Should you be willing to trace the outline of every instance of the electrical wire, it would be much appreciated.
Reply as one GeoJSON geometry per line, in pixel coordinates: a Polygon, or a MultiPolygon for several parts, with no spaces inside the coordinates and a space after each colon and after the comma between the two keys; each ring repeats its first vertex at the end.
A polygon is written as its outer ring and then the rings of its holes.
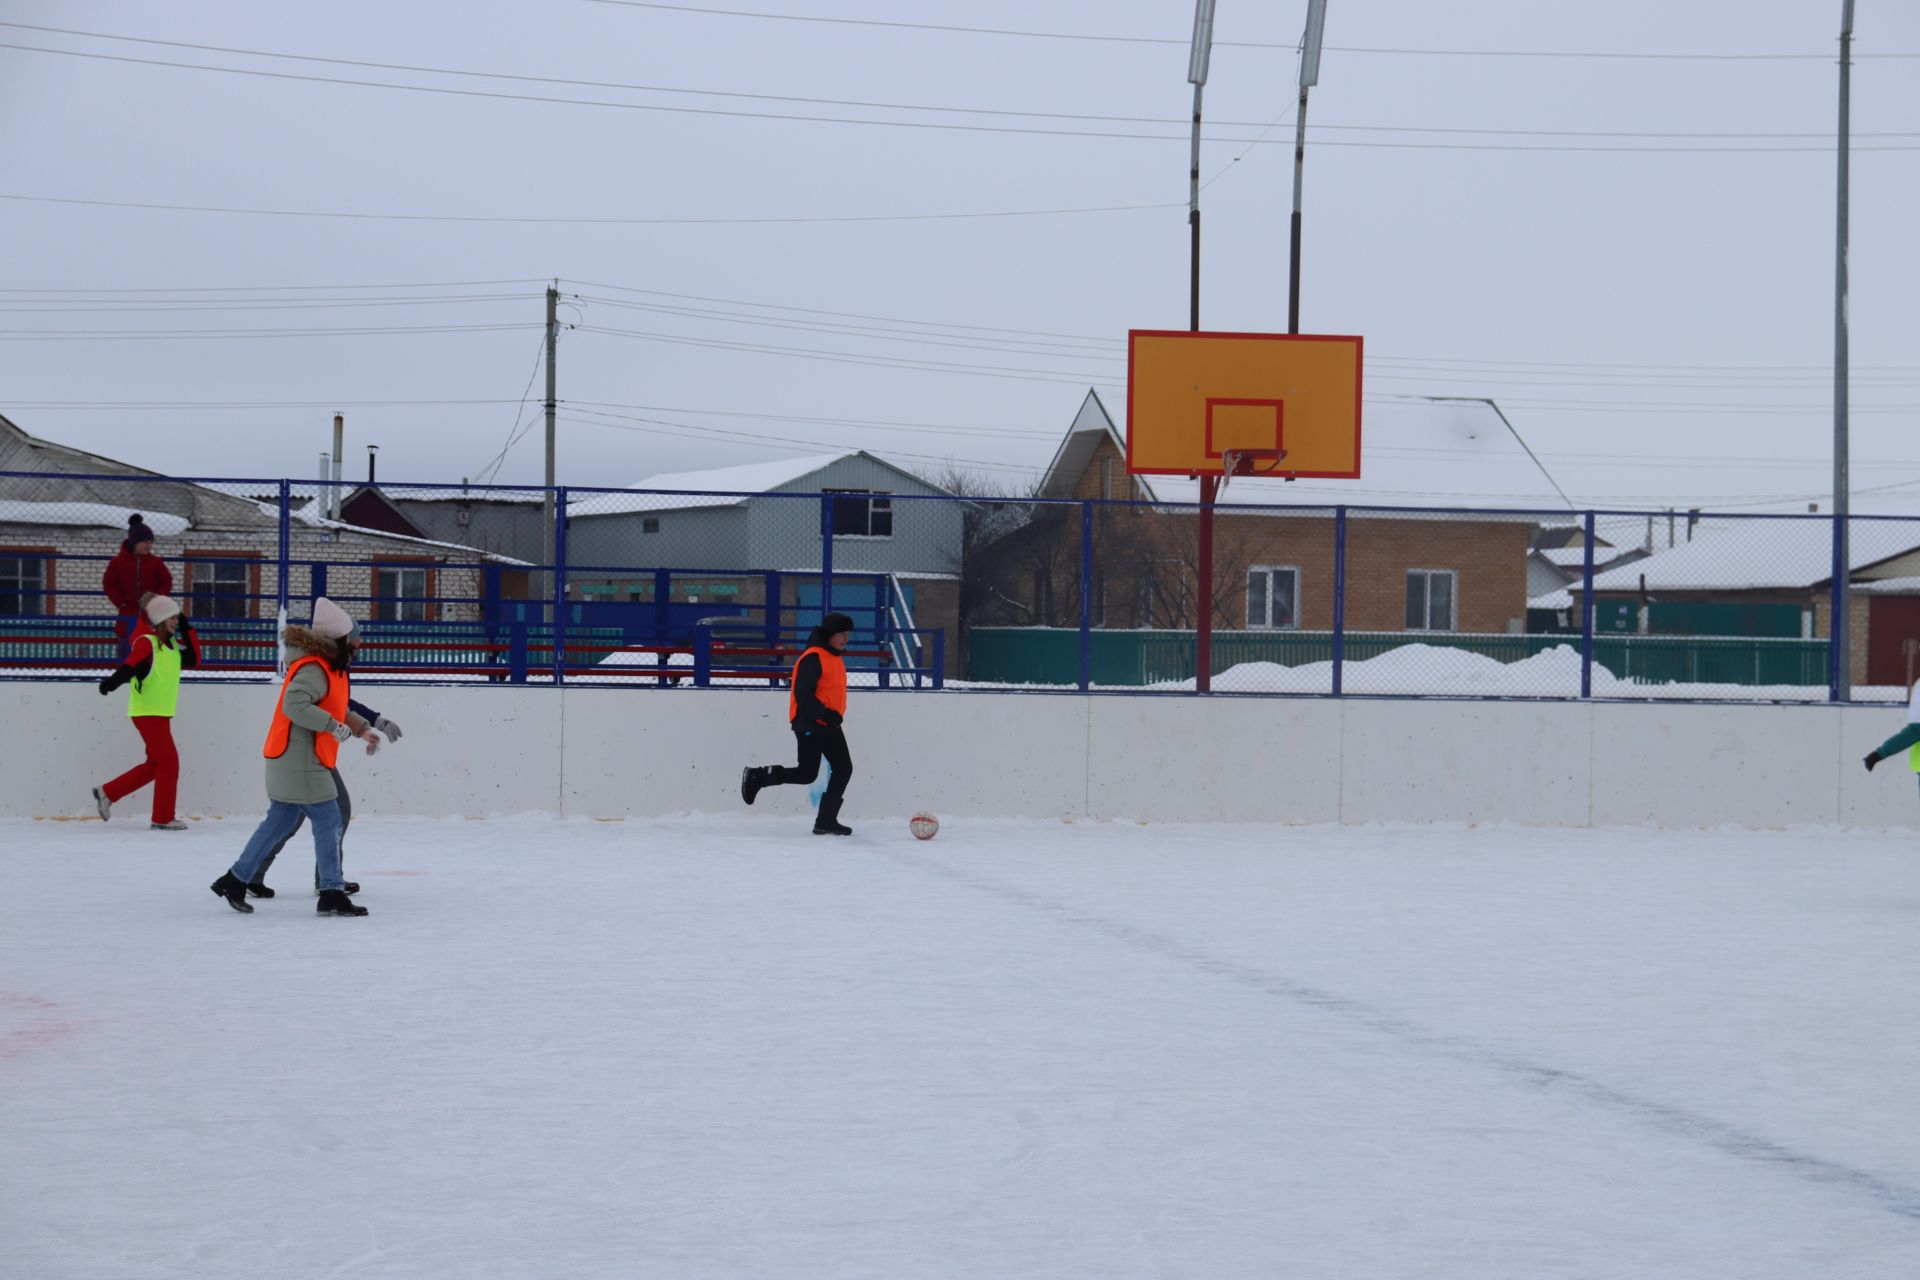
{"type": "Polygon", "coordinates": [[[514,425],[509,431],[506,442],[498,454],[476,473],[481,479],[481,483],[487,483],[486,476],[496,474],[513,447],[524,433],[521,423],[527,401],[546,355],[546,326],[542,325],[543,332],[537,345],[534,362],[514,416],[514,425]]]}

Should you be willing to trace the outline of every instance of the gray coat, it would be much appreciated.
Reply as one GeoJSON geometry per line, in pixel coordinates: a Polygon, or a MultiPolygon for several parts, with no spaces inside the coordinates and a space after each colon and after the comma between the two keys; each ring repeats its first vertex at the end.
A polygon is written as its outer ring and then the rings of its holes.
{"type": "MultiPolygon", "coordinates": [[[[337,799],[338,789],[330,770],[319,761],[314,745],[316,734],[330,734],[336,721],[319,705],[327,695],[327,676],[320,666],[311,664],[301,669],[286,686],[281,707],[291,724],[287,749],[278,757],[265,760],[265,782],[271,800],[301,805],[320,804],[337,799]]],[[[302,627],[288,627],[284,634],[290,655],[337,658],[337,646],[302,627]]],[[[349,713],[347,724],[356,734],[366,730],[359,717],[349,713]]]]}

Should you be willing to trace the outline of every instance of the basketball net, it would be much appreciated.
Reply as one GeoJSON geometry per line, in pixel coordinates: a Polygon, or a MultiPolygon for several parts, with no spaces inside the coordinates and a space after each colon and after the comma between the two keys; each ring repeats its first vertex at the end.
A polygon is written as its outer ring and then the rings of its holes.
{"type": "Polygon", "coordinates": [[[1222,467],[1215,494],[1224,494],[1232,477],[1236,475],[1261,475],[1275,473],[1286,456],[1286,449],[1228,449],[1222,452],[1222,467]]]}

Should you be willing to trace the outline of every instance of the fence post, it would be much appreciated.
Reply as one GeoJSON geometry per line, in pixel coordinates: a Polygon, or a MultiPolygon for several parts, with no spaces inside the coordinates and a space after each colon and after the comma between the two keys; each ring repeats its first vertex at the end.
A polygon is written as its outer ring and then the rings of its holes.
{"type": "Polygon", "coordinates": [[[763,594],[765,641],[766,648],[776,651],[773,665],[778,665],[777,651],[781,640],[781,620],[783,609],[783,576],[778,572],[769,572],[764,575],[763,594]]]}
{"type": "Polygon", "coordinates": [[[890,687],[890,675],[892,648],[890,641],[892,626],[887,588],[888,580],[886,574],[875,575],[875,624],[877,645],[883,652],[879,664],[879,685],[883,688],[890,687]]]}
{"type": "Polygon", "coordinates": [[[278,622],[274,637],[276,673],[284,674],[287,663],[283,636],[289,620],[290,590],[290,531],[291,507],[290,482],[283,478],[279,483],[278,538],[277,553],[278,565],[277,616],[278,622]]]}
{"type": "Polygon", "coordinates": [[[1093,538],[1095,523],[1094,503],[1090,499],[1082,504],[1081,554],[1080,561],[1080,609],[1078,651],[1078,687],[1082,693],[1090,689],[1091,602],[1093,574],[1093,538]]]}
{"type": "Polygon", "coordinates": [[[832,493],[821,494],[822,522],[821,594],[820,611],[823,617],[832,610],[834,505],[836,500],[832,493]]]}
{"type": "Polygon", "coordinates": [[[1592,697],[1592,672],[1594,653],[1594,627],[1595,605],[1593,592],[1595,543],[1597,526],[1596,511],[1585,512],[1584,531],[1582,610],[1582,656],[1580,697],[1586,699],[1592,697]]]}
{"type": "MultiPolygon", "coordinates": [[[[1346,569],[1347,511],[1344,505],[1335,509],[1334,534],[1334,592],[1331,649],[1332,671],[1331,694],[1336,697],[1343,696],[1345,622],[1344,616],[1346,569]]],[[[1297,618],[1305,601],[1295,601],[1297,618]]]]}
{"type": "Polygon", "coordinates": [[[944,688],[944,627],[933,630],[932,657],[932,681],[934,689],[939,690],[944,688]]]}
{"type": "Polygon", "coordinates": [[[695,687],[708,687],[711,682],[712,640],[712,629],[707,626],[702,625],[694,627],[692,635],[693,661],[693,682],[695,687]]]}
{"type": "Polygon", "coordinates": [[[1843,517],[1837,513],[1832,518],[1831,574],[1830,587],[1828,639],[1829,702],[1844,701],[1843,685],[1850,682],[1850,654],[1841,653],[1843,645],[1850,649],[1851,617],[1843,621],[1842,612],[1846,607],[1846,579],[1850,572],[1846,547],[1846,528],[1843,517]]]}
{"type": "Polygon", "coordinates": [[[556,684],[563,684],[565,680],[566,652],[567,554],[567,488],[560,487],[553,491],[555,515],[554,536],[555,562],[552,568],[553,594],[552,609],[553,679],[556,684]]]}

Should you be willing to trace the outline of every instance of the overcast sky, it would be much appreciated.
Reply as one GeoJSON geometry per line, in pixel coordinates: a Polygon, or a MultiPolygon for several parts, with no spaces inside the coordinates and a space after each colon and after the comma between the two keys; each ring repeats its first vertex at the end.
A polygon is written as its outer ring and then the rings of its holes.
{"type": "MultiPolygon", "coordinates": [[[[1043,467],[1090,385],[1122,407],[1126,329],[1186,327],[1189,0],[726,0],[654,5],[603,0],[151,4],[0,0],[0,308],[0,411],[33,433],[165,471],[257,477],[312,474],[337,406],[347,414],[350,476],[379,444],[381,479],[537,481],[543,470],[537,371],[546,280],[562,282],[560,480],[624,485],[656,473],[860,446],[924,471],[948,461],[1018,485],[1043,467]]],[[[1323,70],[1310,107],[1302,329],[1366,337],[1369,441],[1451,493],[1473,488],[1424,395],[1495,396],[1562,487],[1579,503],[1826,508],[1831,453],[1838,0],[1626,0],[1603,8],[1510,1],[1330,0],[1323,70]]],[[[1855,507],[1920,514],[1920,5],[1860,0],[1853,71],[1852,332],[1855,507]]],[[[1219,1],[1205,149],[1203,323],[1210,329],[1285,331],[1293,101],[1305,2],[1219,1]]],[[[1502,478],[1488,499],[1538,495],[1502,478]]]]}

